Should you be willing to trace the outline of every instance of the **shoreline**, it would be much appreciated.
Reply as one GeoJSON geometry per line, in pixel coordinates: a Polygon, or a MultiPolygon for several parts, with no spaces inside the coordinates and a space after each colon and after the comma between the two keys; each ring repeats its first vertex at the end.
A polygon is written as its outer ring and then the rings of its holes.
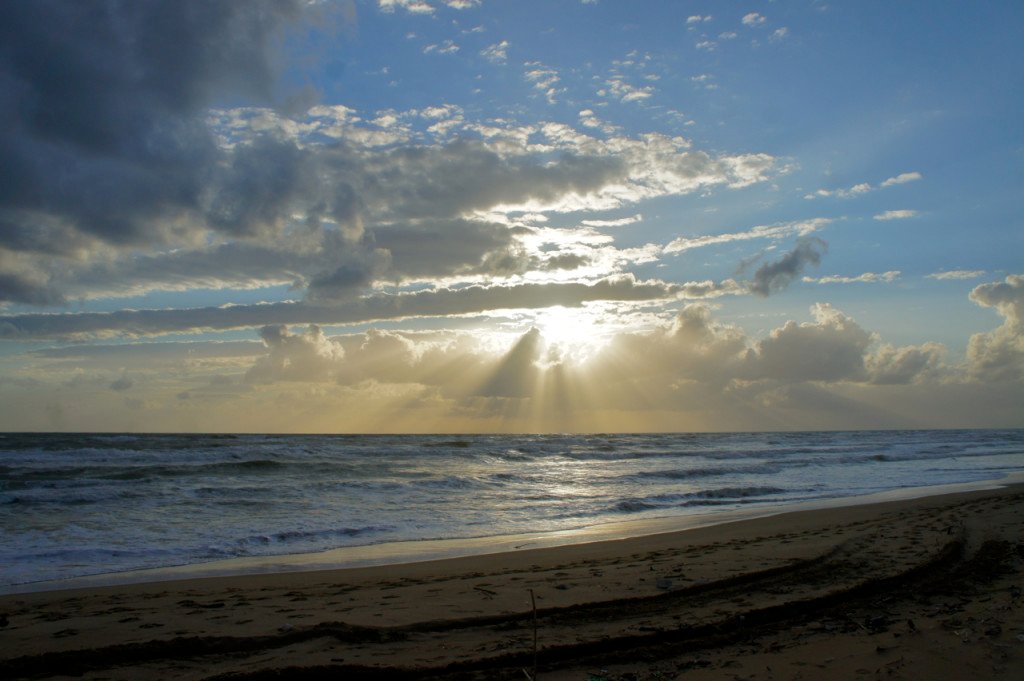
{"type": "Polygon", "coordinates": [[[598,676],[610,680],[684,678],[723,681],[736,678],[791,679],[838,677],[859,669],[886,678],[1019,678],[1024,671],[1024,599],[1019,591],[1024,564],[1024,484],[1002,482],[989,488],[909,497],[786,512],[672,532],[445,559],[346,569],[219,576],[0,595],[0,675],[5,678],[176,679],[180,681],[232,681],[276,678],[519,679],[536,654],[544,681],[572,681],[598,676]]]}
{"type": "Polygon", "coordinates": [[[562,530],[473,537],[393,541],[336,548],[323,551],[276,555],[236,557],[214,561],[122,571],[0,586],[0,597],[8,595],[201,579],[243,577],[255,575],[306,573],[394,566],[504,554],[536,549],[546,549],[643,538],[815,510],[836,509],[986,490],[1024,484],[1024,472],[1001,478],[961,483],[902,488],[866,494],[681,515],[611,521],[562,530]]]}

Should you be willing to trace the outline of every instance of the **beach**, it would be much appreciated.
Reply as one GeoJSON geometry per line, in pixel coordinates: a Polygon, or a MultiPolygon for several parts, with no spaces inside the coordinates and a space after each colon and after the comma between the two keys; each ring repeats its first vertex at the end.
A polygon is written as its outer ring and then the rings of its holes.
{"type": "Polygon", "coordinates": [[[1024,552],[1024,485],[1014,484],[992,489],[793,511],[674,532],[429,561],[358,568],[206,577],[0,595],[0,675],[5,678],[176,679],[354,678],[581,679],[1021,678],[1024,673],[1024,598],[1021,593],[1024,552]]]}

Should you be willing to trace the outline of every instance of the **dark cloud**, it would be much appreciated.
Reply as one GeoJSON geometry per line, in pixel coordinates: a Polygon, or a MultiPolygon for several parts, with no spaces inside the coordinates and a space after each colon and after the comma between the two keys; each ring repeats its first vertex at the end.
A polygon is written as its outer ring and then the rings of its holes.
{"type": "Polygon", "coordinates": [[[318,304],[311,302],[288,302],[181,309],[127,310],[104,312],[53,314],[35,313],[0,317],[0,338],[18,339],[103,336],[116,335],[143,336],[202,330],[217,330],[252,327],[270,324],[342,324],[424,316],[442,316],[486,312],[499,309],[542,308],[557,305],[575,307],[589,301],[606,300],[634,302],[670,299],[682,293],[685,287],[658,281],[638,281],[630,275],[605,278],[594,283],[551,283],[483,286],[479,285],[365,297],[336,304],[318,304]]]}
{"type": "MultiPolygon", "coordinates": [[[[342,106],[309,107],[314,92],[282,92],[280,55],[288,32],[319,22],[332,4],[293,0],[93,0],[79,1],[6,2],[0,18],[0,267],[0,304],[57,305],[72,300],[207,288],[255,288],[283,284],[306,290],[307,307],[275,307],[285,319],[253,317],[243,325],[316,321],[290,318],[291,311],[344,301],[374,282],[437,281],[459,276],[510,276],[538,268],[572,270],[588,263],[585,256],[565,253],[545,261],[525,251],[514,228],[479,216],[510,206],[561,206],[560,210],[580,209],[591,200],[606,206],[715,185],[741,186],[763,179],[773,160],[763,155],[713,158],[678,139],[657,135],[585,143],[570,127],[549,123],[534,131],[547,146],[543,152],[525,143],[453,134],[454,140],[428,142],[363,122],[342,106]]],[[[213,317],[246,317],[240,309],[226,313],[184,310],[161,313],[129,312],[63,319],[0,321],[0,335],[20,333],[29,325],[149,333],[151,320],[195,317],[189,328],[229,328],[211,322],[213,317]]]]}
{"type": "Polygon", "coordinates": [[[528,332],[521,336],[508,352],[497,364],[492,373],[475,393],[483,397],[527,398],[534,394],[539,374],[537,362],[543,349],[543,340],[538,328],[531,328],[528,332]]]}
{"type": "Polygon", "coordinates": [[[385,192],[377,193],[378,207],[384,217],[401,219],[457,216],[503,204],[515,205],[531,200],[549,204],[571,193],[583,195],[600,189],[615,181],[625,181],[630,169],[624,159],[612,156],[565,153],[549,162],[541,162],[534,156],[505,157],[478,140],[458,140],[440,148],[403,147],[387,154],[382,162],[393,170],[385,192]]]}
{"type": "Polygon", "coordinates": [[[300,181],[293,145],[290,165],[287,145],[256,145],[229,152],[219,146],[205,120],[207,106],[222,101],[274,101],[274,48],[286,27],[298,20],[304,8],[299,0],[223,0],[167,2],[160,0],[90,0],[86,2],[41,1],[4,3],[0,28],[0,214],[0,300],[49,305],[63,301],[63,293],[40,282],[16,278],[3,263],[3,251],[75,257],[99,243],[115,248],[155,246],[211,226],[229,233],[249,233],[281,218],[282,200],[300,181]],[[211,188],[216,188],[217,201],[209,201],[211,188]]]}
{"type": "Polygon", "coordinates": [[[551,257],[545,260],[542,269],[549,271],[560,270],[574,270],[589,265],[592,261],[590,257],[584,255],[573,253],[563,253],[551,257]]]}
{"type": "Polygon", "coordinates": [[[818,265],[823,254],[827,249],[827,243],[818,237],[803,237],[798,239],[796,247],[777,261],[765,264],[758,268],[749,284],[750,292],[763,297],[782,291],[803,272],[807,265],[818,265]]]}
{"type": "Polygon", "coordinates": [[[62,293],[51,288],[45,280],[18,272],[0,272],[0,300],[7,300],[13,302],[41,306],[59,304],[65,302],[65,298],[62,293]]]}
{"type": "Polygon", "coordinates": [[[461,273],[485,272],[491,274],[500,274],[503,270],[500,262],[483,263],[486,254],[505,252],[512,247],[513,234],[506,226],[484,221],[474,221],[456,218],[407,221],[374,227],[368,230],[368,239],[374,246],[389,251],[391,262],[388,274],[396,280],[441,277],[461,273]]]}
{"type": "Polygon", "coordinates": [[[110,383],[109,387],[113,390],[118,391],[125,391],[132,387],[134,383],[131,379],[124,375],[110,383]]]}
{"type": "Polygon", "coordinates": [[[379,249],[369,255],[364,251],[343,252],[330,264],[330,268],[313,276],[309,283],[307,291],[309,301],[324,302],[338,301],[350,298],[356,290],[370,283],[379,275],[391,269],[391,255],[387,250],[379,249]]]}
{"type": "Polygon", "coordinates": [[[152,238],[152,224],[197,208],[209,171],[222,157],[203,118],[205,107],[213,101],[238,96],[269,102],[273,88],[272,43],[284,27],[298,18],[302,4],[296,0],[257,0],[241,3],[225,0],[165,2],[159,0],[70,2],[41,0],[5,4],[0,30],[0,106],[5,122],[0,134],[0,208],[6,221],[26,225],[39,213],[111,243],[133,243],[152,238]]]}

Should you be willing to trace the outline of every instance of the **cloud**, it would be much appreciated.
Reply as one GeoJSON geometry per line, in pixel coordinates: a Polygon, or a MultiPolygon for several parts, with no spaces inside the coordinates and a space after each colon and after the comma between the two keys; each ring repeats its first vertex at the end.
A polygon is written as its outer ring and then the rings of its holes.
{"type": "MultiPolygon", "coordinates": [[[[274,76],[284,68],[275,49],[295,30],[329,24],[330,7],[315,3],[212,0],[193,12],[180,3],[137,2],[130,11],[86,12],[79,3],[29,3],[7,12],[0,77],[18,87],[4,88],[0,106],[9,116],[0,141],[0,304],[54,305],[163,292],[227,291],[289,286],[303,303],[259,307],[258,313],[200,311],[133,311],[73,319],[88,334],[94,321],[102,333],[128,333],[142,319],[181,317],[169,327],[184,328],[187,315],[197,314],[195,329],[216,318],[246,318],[245,324],[317,322],[273,316],[352,300],[374,287],[476,283],[489,276],[509,277],[556,263],[523,249],[526,230],[509,215],[524,212],[609,212],[650,198],[761,183],[772,175],[777,160],[766,154],[713,155],[693,148],[689,139],[658,134],[625,135],[600,121],[601,140],[561,123],[467,123],[463,109],[450,104],[363,114],[350,108],[291,98],[274,76]],[[216,108],[226,100],[246,106],[216,108]]],[[[545,96],[556,97],[560,80],[556,70],[530,62],[527,77],[545,96]]],[[[397,0],[378,4],[383,11],[426,12],[443,4],[397,0]]],[[[72,317],[20,317],[15,324],[63,325],[72,317]]],[[[642,97],[646,87],[621,90],[622,98],[642,97]]],[[[457,9],[470,3],[444,3],[457,9]]]]}
{"type": "Polygon", "coordinates": [[[874,216],[874,219],[880,221],[886,221],[912,218],[918,216],[918,210],[900,209],[898,210],[888,210],[874,216]]]}
{"type": "Polygon", "coordinates": [[[827,304],[819,303],[810,309],[816,322],[799,324],[791,320],[780,328],[773,330],[769,337],[758,342],[747,354],[745,371],[747,376],[755,379],[766,378],[788,381],[819,381],[864,380],[866,376],[864,361],[865,352],[873,340],[872,336],[849,317],[827,304]]]}
{"type": "MultiPolygon", "coordinates": [[[[715,158],[688,149],[682,141],[654,135],[641,139],[615,138],[600,142],[562,126],[544,126],[547,156],[497,140],[462,139],[430,146],[399,146],[383,152],[358,143],[362,139],[349,111],[320,107],[311,112],[312,130],[329,129],[346,144],[320,147],[300,139],[257,137],[230,152],[237,158],[222,183],[209,186],[208,214],[231,240],[204,235],[200,243],[187,242],[173,249],[156,242],[148,249],[93,246],[82,255],[61,259],[30,253],[0,253],[0,294],[18,302],[59,303],[68,297],[89,298],[191,288],[252,288],[283,284],[307,287],[311,281],[347,283],[353,291],[379,277],[402,281],[477,272],[487,253],[510,248],[516,236],[501,224],[482,219],[467,220],[457,217],[494,210],[568,210],[608,209],[654,196],[691,191],[715,184],[741,186],[764,179],[773,159],[760,155],[715,158]]],[[[415,112],[415,117],[440,125],[463,126],[461,109],[444,105],[415,112]]],[[[251,130],[254,123],[237,113],[224,116],[238,134],[251,130]]],[[[393,113],[388,119],[395,130],[411,115],[393,113]]],[[[55,232],[45,243],[66,244],[64,232],[55,232]]],[[[269,114],[261,120],[277,124],[269,114]]]]}
{"type": "Polygon", "coordinates": [[[953,270],[929,274],[925,277],[939,280],[961,280],[977,278],[986,275],[986,270],[953,270]]]}
{"type": "Polygon", "coordinates": [[[822,255],[827,249],[827,243],[816,237],[801,237],[793,250],[787,253],[775,262],[767,263],[757,269],[749,286],[749,290],[756,295],[763,297],[782,291],[795,279],[799,276],[808,265],[819,265],[822,255]]]}
{"type": "Polygon", "coordinates": [[[740,328],[715,321],[711,306],[697,302],[681,309],[671,326],[646,333],[623,333],[616,336],[589,367],[594,383],[606,386],[608,395],[621,395],[626,401],[646,395],[661,408],[677,401],[682,393],[699,396],[697,403],[684,402],[687,409],[696,409],[701,402],[739,409],[746,400],[768,398],[783,385],[907,385],[944,377],[941,362],[945,349],[935,343],[897,348],[884,344],[874,349],[878,337],[860,326],[855,320],[825,302],[811,306],[812,322],[788,321],[758,341],[748,336],[740,328]]]}
{"type": "Polygon", "coordinates": [[[503,64],[507,62],[507,55],[510,44],[508,40],[503,40],[498,43],[493,44],[480,51],[480,55],[493,63],[503,64]]]}
{"type": "Polygon", "coordinates": [[[721,295],[721,285],[670,284],[656,280],[640,281],[629,275],[620,275],[589,283],[531,283],[486,286],[478,285],[369,296],[328,305],[302,302],[286,302],[183,309],[123,310],[108,312],[12,315],[0,318],[0,338],[21,338],[103,337],[115,335],[144,336],[207,330],[220,330],[306,323],[325,324],[347,324],[428,316],[465,315],[504,309],[540,308],[558,305],[574,307],[590,301],[608,300],[629,302],[668,300],[680,295],[721,295]]]}
{"type": "Polygon", "coordinates": [[[544,270],[574,270],[592,263],[592,259],[588,256],[574,253],[566,253],[551,257],[545,260],[541,267],[544,270]]]}
{"type": "Polygon", "coordinates": [[[340,345],[325,337],[321,329],[315,325],[311,325],[301,334],[295,334],[283,325],[264,326],[259,333],[269,353],[260,359],[250,368],[245,377],[246,381],[254,383],[285,380],[292,381],[310,381],[323,380],[332,376],[335,366],[344,356],[344,351],[340,345]]]}
{"type": "Polygon", "coordinates": [[[916,171],[903,173],[896,176],[888,178],[882,182],[880,186],[883,188],[915,181],[922,179],[922,173],[916,171]]]}
{"type": "Polygon", "coordinates": [[[0,215],[6,248],[22,248],[33,231],[54,229],[79,235],[84,246],[93,241],[130,245],[170,239],[184,227],[183,218],[206,219],[214,229],[251,230],[253,225],[220,224],[204,207],[207,187],[231,181],[233,159],[220,148],[204,121],[206,107],[217,98],[236,97],[269,102],[274,100],[272,43],[302,18],[303,3],[295,1],[237,3],[217,0],[194,6],[187,3],[136,2],[126,12],[111,2],[92,3],[34,2],[6,7],[1,38],[6,48],[0,56],[0,79],[5,83],[0,99],[6,125],[0,131],[0,215]]]}
{"type": "Polygon", "coordinates": [[[742,20],[742,24],[749,27],[756,27],[766,23],[766,18],[758,13],[752,12],[743,16],[742,20]]]}
{"type": "Polygon", "coordinates": [[[972,335],[967,348],[967,357],[971,374],[979,380],[988,381],[1024,381],[1024,275],[1009,275],[1001,282],[978,285],[972,291],[969,298],[980,306],[994,308],[1004,319],[1002,325],[992,331],[972,335]]]}
{"type": "Polygon", "coordinates": [[[830,275],[818,278],[804,277],[801,280],[807,283],[829,284],[866,283],[890,283],[896,280],[900,277],[900,271],[888,271],[883,273],[878,273],[868,272],[853,277],[837,275],[830,275]]]}
{"type": "Polygon", "coordinates": [[[528,70],[524,75],[525,79],[533,84],[534,89],[544,94],[548,102],[554,104],[557,96],[565,90],[555,87],[561,80],[559,73],[554,69],[544,66],[541,62],[526,62],[528,70]]]}
{"type": "Polygon", "coordinates": [[[669,243],[664,249],[666,253],[676,253],[712,245],[763,238],[778,239],[794,235],[801,236],[806,236],[825,227],[833,221],[828,218],[815,218],[807,220],[771,225],[759,225],[745,232],[729,233],[717,235],[708,235],[696,237],[680,237],[669,243]]]}
{"type": "Polygon", "coordinates": [[[244,144],[225,145],[207,123],[208,107],[219,97],[229,97],[272,102],[276,99],[274,43],[311,10],[298,2],[212,2],[196,7],[181,3],[137,2],[126,12],[104,3],[92,4],[39,2],[18,6],[5,13],[3,43],[9,47],[0,58],[0,77],[6,84],[0,99],[7,123],[0,132],[0,166],[5,174],[0,185],[0,302],[59,303],[79,286],[75,275],[88,279],[102,269],[112,270],[122,253],[130,258],[156,250],[174,251],[204,242],[217,249],[224,239],[275,238],[297,209],[321,204],[311,219],[330,218],[347,230],[353,202],[342,186],[313,181],[319,169],[297,145],[269,134],[244,144]]]}
{"type": "Polygon", "coordinates": [[[835,197],[845,199],[857,197],[880,188],[885,188],[922,179],[921,173],[915,171],[905,173],[885,179],[877,188],[866,182],[859,183],[851,187],[831,190],[825,189],[820,189],[812,193],[807,194],[803,197],[808,200],[826,197],[835,197]]]}
{"type": "Polygon", "coordinates": [[[898,348],[888,344],[881,345],[876,352],[866,357],[865,366],[871,383],[884,385],[907,384],[924,379],[938,370],[946,349],[938,343],[926,343],[920,346],[907,346],[898,348]]]}
{"type": "Polygon", "coordinates": [[[789,32],[788,27],[782,27],[777,29],[771,34],[770,39],[775,42],[783,40],[788,36],[789,32]]]}
{"type": "Polygon", "coordinates": [[[590,219],[581,220],[580,224],[591,227],[602,228],[623,226],[640,222],[643,218],[641,213],[626,217],[617,219],[606,220],[590,219]]]}
{"type": "Polygon", "coordinates": [[[451,40],[446,40],[439,44],[431,44],[424,47],[423,52],[425,54],[430,54],[434,53],[441,54],[453,54],[459,51],[460,47],[451,40]]]}
{"type": "MultiPolygon", "coordinates": [[[[92,391],[109,386],[116,359],[127,359],[133,372],[147,360],[172,366],[179,358],[192,355],[232,361],[232,377],[206,364],[201,375],[176,369],[170,377],[148,373],[145,384],[133,381],[133,394],[160,410],[184,408],[199,399],[210,409],[216,399],[218,419],[233,409],[261,415],[261,419],[303,415],[327,401],[334,411],[334,424],[386,429],[416,427],[409,415],[413,396],[430,400],[432,422],[459,415],[470,420],[461,427],[497,427],[499,423],[525,425],[521,417],[561,408],[596,424],[631,413],[633,419],[621,423],[658,423],[659,414],[727,428],[781,425],[780,417],[803,414],[803,420],[787,423],[805,428],[823,417],[831,427],[869,424],[888,413],[892,426],[918,424],[909,414],[927,415],[929,407],[964,392],[952,369],[943,365],[944,349],[935,343],[897,347],[883,343],[849,316],[825,303],[811,307],[812,321],[788,321],[759,339],[716,319],[712,305],[699,303],[684,305],[670,323],[645,331],[621,330],[609,335],[607,344],[587,357],[573,358],[549,343],[540,327],[498,342],[494,336],[468,331],[370,331],[329,337],[316,325],[295,329],[273,324],[259,330],[262,342],[200,343],[131,344],[123,355],[112,346],[55,348],[34,355],[52,362],[98,361],[65,391],[92,391]],[[879,411],[862,422],[852,415],[879,411]],[[391,399],[394,409],[374,416],[391,399]],[[350,397],[345,408],[335,398],[341,394],[350,397]],[[149,388],[158,381],[163,398],[149,388]]],[[[1013,306],[1018,294],[991,285],[978,291],[978,301],[1013,306]]],[[[21,390],[37,390],[49,380],[43,372],[35,379],[21,390]]],[[[66,378],[67,364],[50,369],[66,378]]]]}
{"type": "Polygon", "coordinates": [[[623,333],[614,337],[590,367],[594,383],[609,386],[607,399],[615,400],[620,397],[627,402],[640,396],[657,402],[671,392],[671,386],[682,380],[722,386],[729,382],[740,369],[747,346],[746,337],[739,329],[715,322],[711,308],[701,303],[690,303],[679,311],[671,326],[646,333],[623,333]]]}
{"type": "Polygon", "coordinates": [[[432,14],[436,9],[424,0],[378,0],[378,5],[381,10],[389,13],[393,12],[398,8],[403,9],[411,13],[420,14],[432,14]]]}
{"type": "Polygon", "coordinates": [[[718,89],[718,85],[714,81],[714,75],[704,73],[690,78],[691,82],[692,82],[706,90],[714,90],[718,89]]]}
{"type": "MultiPolygon", "coordinates": [[[[70,346],[43,348],[28,353],[29,363],[42,361],[51,372],[62,373],[83,367],[104,372],[119,371],[123,373],[130,371],[134,376],[146,372],[152,375],[168,371],[173,375],[203,373],[207,371],[222,370],[232,371],[243,365],[251,364],[254,358],[264,354],[265,348],[262,343],[253,341],[179,341],[175,342],[151,342],[96,345],[75,344],[70,346]]],[[[218,381],[230,380],[221,376],[218,381]]]]}
{"type": "Polygon", "coordinates": [[[129,389],[135,384],[130,378],[123,374],[118,378],[109,384],[110,389],[121,392],[129,389]]]}
{"type": "Polygon", "coordinates": [[[710,21],[714,18],[710,15],[690,15],[685,22],[689,25],[710,21]]]}
{"type": "Polygon", "coordinates": [[[626,82],[621,78],[616,77],[608,80],[605,83],[606,88],[598,91],[598,95],[603,97],[608,96],[616,98],[623,102],[641,101],[651,97],[654,92],[654,88],[650,86],[637,87],[626,82]]]}
{"type": "Polygon", "coordinates": [[[537,363],[540,359],[543,343],[539,329],[531,328],[528,332],[521,336],[507,353],[500,360],[491,374],[474,394],[486,397],[527,398],[534,394],[539,373],[537,363]]]}
{"type": "Polygon", "coordinates": [[[812,194],[807,194],[804,198],[809,200],[817,198],[826,197],[850,198],[864,194],[872,190],[872,186],[868,183],[860,183],[849,188],[832,190],[820,189],[812,194]]]}

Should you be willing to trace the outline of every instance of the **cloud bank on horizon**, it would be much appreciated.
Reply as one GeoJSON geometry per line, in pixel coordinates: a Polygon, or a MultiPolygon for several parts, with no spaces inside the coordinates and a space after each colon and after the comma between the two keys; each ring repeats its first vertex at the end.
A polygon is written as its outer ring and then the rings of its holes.
{"type": "Polygon", "coordinates": [[[0,176],[0,430],[402,431],[701,430],[1024,425],[1024,246],[1019,216],[1022,76],[1011,67],[1024,55],[1013,34],[1024,8],[998,5],[961,12],[924,3],[878,8],[791,1],[723,10],[716,2],[650,2],[642,10],[613,0],[505,3],[469,0],[42,1],[0,8],[0,176]]]}

